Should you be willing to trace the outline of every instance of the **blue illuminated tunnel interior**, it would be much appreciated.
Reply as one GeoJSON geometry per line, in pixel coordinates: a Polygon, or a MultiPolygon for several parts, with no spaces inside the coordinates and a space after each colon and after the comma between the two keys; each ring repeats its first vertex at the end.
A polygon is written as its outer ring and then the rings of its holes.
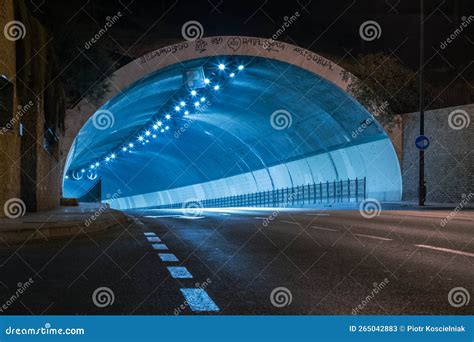
{"type": "Polygon", "coordinates": [[[151,74],[132,85],[104,104],[99,110],[113,114],[113,126],[106,129],[98,128],[93,116],[83,127],[73,143],[66,167],[63,190],[64,197],[82,197],[97,180],[101,180],[103,201],[113,194],[119,194],[111,206],[122,209],[147,207],[185,201],[191,198],[206,199],[264,191],[306,184],[366,177],[368,196],[382,200],[400,200],[402,187],[399,163],[391,141],[377,122],[370,125],[354,138],[351,133],[371,116],[367,110],[340,88],[319,76],[294,65],[259,57],[221,56],[201,58],[174,64],[151,74]],[[185,85],[186,71],[202,68],[209,84],[196,88],[196,96],[191,95],[191,88],[185,85]]]}

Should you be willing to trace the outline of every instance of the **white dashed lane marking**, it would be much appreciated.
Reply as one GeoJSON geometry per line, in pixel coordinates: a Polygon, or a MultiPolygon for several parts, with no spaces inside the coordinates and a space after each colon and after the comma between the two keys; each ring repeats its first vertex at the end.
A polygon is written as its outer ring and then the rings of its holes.
{"type": "Polygon", "coordinates": [[[180,289],[186,301],[190,305],[191,310],[200,312],[205,311],[219,311],[219,308],[213,300],[209,296],[205,290],[200,288],[195,289],[193,288],[183,288],[185,289],[180,289]]]}
{"type": "Polygon", "coordinates": [[[158,250],[168,250],[168,247],[164,244],[157,243],[153,243],[152,245],[153,249],[158,250]]]}
{"type": "Polygon", "coordinates": [[[176,262],[180,260],[174,255],[175,254],[170,253],[160,253],[158,254],[160,258],[163,262],[176,262]]]}
{"type": "Polygon", "coordinates": [[[161,239],[159,237],[155,236],[149,236],[151,237],[147,237],[147,240],[150,242],[161,242],[161,239]]]}
{"type": "Polygon", "coordinates": [[[338,232],[338,230],[329,228],[314,226],[309,227],[311,228],[321,230],[327,231],[338,232]]]}
{"type": "Polygon", "coordinates": [[[180,216],[182,215],[149,215],[144,217],[148,218],[175,218],[180,216]]]}
{"type": "Polygon", "coordinates": [[[474,257],[474,253],[465,252],[451,249],[446,248],[438,247],[427,245],[414,245],[418,247],[424,248],[441,251],[449,253],[461,255],[465,256],[474,257]]]}
{"type": "Polygon", "coordinates": [[[180,266],[171,266],[167,268],[173,278],[186,279],[193,278],[192,274],[190,273],[186,267],[180,266]]]}
{"type": "Polygon", "coordinates": [[[364,237],[374,239],[385,241],[392,241],[393,239],[386,238],[375,236],[363,234],[353,234],[357,236],[364,237]]]}
{"type": "Polygon", "coordinates": [[[287,221],[283,220],[279,222],[295,225],[301,225],[297,222],[291,221],[287,221]]]}
{"type": "MultiPolygon", "coordinates": [[[[180,290],[192,311],[204,312],[209,311],[219,311],[219,308],[209,296],[205,290],[200,288],[185,288],[180,290]]],[[[190,279],[194,277],[185,266],[169,266],[167,268],[171,276],[176,279],[190,279]]],[[[154,232],[144,232],[143,234],[151,244],[152,248],[155,250],[168,250],[168,247],[163,243],[156,243],[162,241],[154,232]]],[[[173,253],[158,253],[158,255],[163,262],[178,262],[179,260],[173,253]]],[[[205,218],[202,216],[193,216],[177,215],[172,218],[196,219],[205,218]]],[[[140,223],[143,228],[144,226],[138,219],[136,223],[140,223]]],[[[146,216],[150,218],[157,218],[157,216],[146,216]]]]}

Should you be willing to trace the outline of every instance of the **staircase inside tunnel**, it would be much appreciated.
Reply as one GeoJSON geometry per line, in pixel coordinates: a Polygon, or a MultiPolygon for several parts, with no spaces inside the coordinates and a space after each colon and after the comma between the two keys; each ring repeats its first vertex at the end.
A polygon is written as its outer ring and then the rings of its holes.
{"type": "Polygon", "coordinates": [[[180,207],[185,203],[199,203],[205,206],[273,206],[310,204],[321,202],[353,202],[365,198],[373,198],[383,201],[400,201],[402,187],[399,163],[391,141],[376,120],[363,128],[355,137],[353,133],[362,123],[374,117],[348,93],[323,77],[298,66],[267,58],[234,55],[200,58],[178,63],[154,72],[123,90],[103,105],[84,125],[77,136],[70,151],[64,179],[63,193],[67,197],[83,197],[100,177],[102,200],[119,209],[159,207],[164,208],[180,207]]]}

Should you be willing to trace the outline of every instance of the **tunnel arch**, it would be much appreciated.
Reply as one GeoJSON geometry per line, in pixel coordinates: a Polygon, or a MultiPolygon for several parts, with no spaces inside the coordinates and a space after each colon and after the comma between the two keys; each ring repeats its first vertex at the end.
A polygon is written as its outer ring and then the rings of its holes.
{"type": "MultiPolygon", "coordinates": [[[[208,160],[211,169],[201,165],[192,174],[188,173],[188,182],[163,182],[154,189],[140,189],[117,179],[127,177],[111,167],[104,171],[104,194],[116,194],[117,187],[106,183],[112,179],[122,187],[117,206],[122,208],[145,207],[157,202],[164,203],[179,202],[191,198],[203,199],[238,193],[266,190],[315,182],[368,177],[368,194],[381,200],[399,200],[401,192],[401,177],[397,158],[389,138],[376,122],[353,141],[347,136],[371,115],[346,92],[350,79],[342,68],[321,56],[293,45],[275,41],[270,47],[266,47],[264,39],[249,37],[212,37],[192,42],[183,42],[148,53],[120,69],[111,78],[112,87],[99,107],[84,100],[67,114],[67,129],[62,151],[69,151],[65,167],[66,171],[85,163],[87,153],[89,159],[101,158],[99,150],[120,135],[120,118],[112,131],[95,133],[112,136],[101,140],[100,148],[90,133],[92,115],[99,109],[114,109],[118,117],[123,117],[123,113],[156,96],[156,84],[163,89],[162,102],[170,92],[167,84],[179,83],[179,69],[188,69],[210,61],[215,64],[219,60],[235,60],[249,65],[249,76],[244,76],[245,86],[239,86],[238,80],[231,90],[239,94],[238,98],[223,92],[222,98],[215,103],[211,115],[201,115],[180,141],[189,153],[194,154],[193,141],[210,141],[205,135],[214,139],[219,133],[219,144],[232,146],[226,152],[235,165],[227,175],[213,171],[220,163],[208,160]],[[291,133],[265,129],[275,147],[255,145],[255,127],[262,128],[262,122],[268,123],[268,118],[273,112],[290,107],[294,128],[291,133]],[[223,114],[227,112],[232,113],[248,108],[249,103],[240,100],[262,90],[264,86],[270,87],[270,95],[263,93],[259,102],[241,122],[223,114]],[[279,159],[270,157],[291,144],[294,139],[301,144],[289,155],[279,159]],[[302,98],[300,108],[291,103],[297,92],[307,93],[311,99],[302,98]],[[308,128],[321,126],[322,119],[325,125],[317,134],[312,134],[308,128]],[[307,145],[301,135],[314,135],[307,145]],[[381,149],[386,151],[375,161],[371,160],[381,149]],[[212,177],[196,176],[205,172],[217,174],[212,177]],[[126,106],[127,98],[132,95],[137,98],[126,106]],[[225,120],[229,120],[229,130],[222,129],[225,120]],[[316,97],[324,97],[325,101],[315,102],[316,97]],[[313,109],[316,113],[309,113],[304,107],[313,109]],[[275,94],[284,99],[276,99],[275,94]]],[[[167,159],[154,154],[153,159],[160,160],[169,170],[160,171],[163,178],[172,178],[174,173],[183,167],[176,158],[180,151],[169,149],[167,159]]],[[[90,185],[78,186],[65,179],[64,187],[65,195],[79,195],[66,188],[87,189],[90,185]]],[[[149,108],[143,107],[134,118],[140,123],[146,122],[149,108]]],[[[147,157],[137,153],[135,164],[147,163],[147,157]]],[[[160,97],[153,100],[160,103],[160,97]]]]}

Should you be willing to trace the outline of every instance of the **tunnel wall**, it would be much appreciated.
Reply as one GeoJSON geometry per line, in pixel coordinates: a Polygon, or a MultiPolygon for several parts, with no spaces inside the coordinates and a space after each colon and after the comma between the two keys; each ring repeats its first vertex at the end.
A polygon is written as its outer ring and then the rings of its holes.
{"type": "Polygon", "coordinates": [[[122,209],[144,208],[152,206],[186,202],[192,200],[202,200],[257,192],[328,181],[353,179],[367,177],[367,196],[386,201],[399,201],[402,192],[400,173],[398,162],[389,138],[360,145],[353,146],[317,155],[255,171],[213,181],[162,191],[152,192],[140,195],[124,197],[113,200],[106,200],[113,208],[122,209]],[[336,170],[332,163],[336,163],[340,166],[336,170]]]}

